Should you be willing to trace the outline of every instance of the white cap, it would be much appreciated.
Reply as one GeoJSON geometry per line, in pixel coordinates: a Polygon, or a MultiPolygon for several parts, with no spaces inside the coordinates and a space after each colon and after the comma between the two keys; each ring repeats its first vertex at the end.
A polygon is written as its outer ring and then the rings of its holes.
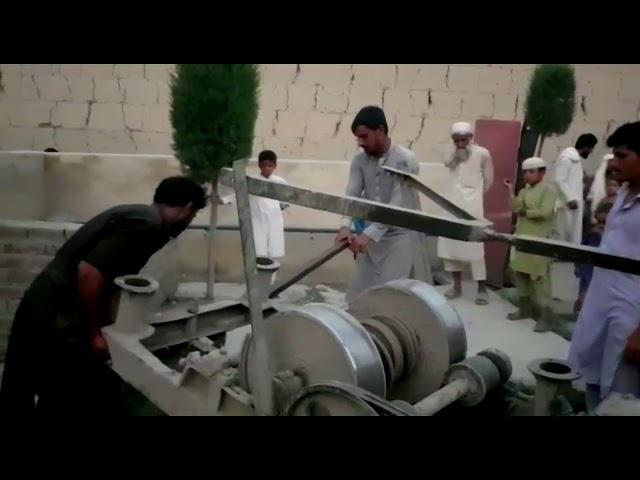
{"type": "Polygon", "coordinates": [[[453,125],[451,129],[451,135],[466,135],[473,134],[473,130],[471,124],[466,122],[458,122],[454,124],[453,125]]]}
{"type": "Polygon", "coordinates": [[[541,158],[537,157],[533,157],[527,159],[523,161],[522,166],[522,170],[533,170],[542,168],[546,168],[546,164],[544,160],[541,158]]]}
{"type": "Polygon", "coordinates": [[[614,158],[614,155],[612,154],[605,154],[603,158],[603,161],[608,161],[614,158]]]}

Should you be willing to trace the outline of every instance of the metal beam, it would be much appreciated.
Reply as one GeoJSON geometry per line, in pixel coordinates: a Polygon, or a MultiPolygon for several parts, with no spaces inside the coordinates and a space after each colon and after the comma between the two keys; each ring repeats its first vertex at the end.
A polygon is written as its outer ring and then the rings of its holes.
{"type": "MultiPolygon", "coordinates": [[[[401,227],[435,236],[440,236],[465,241],[478,241],[485,236],[484,229],[486,224],[476,221],[448,218],[353,197],[345,197],[327,193],[315,191],[287,184],[282,184],[247,176],[246,181],[250,194],[318,210],[355,217],[374,222],[401,227]]],[[[233,176],[228,169],[223,169],[220,180],[224,185],[233,186],[233,176]]]]}
{"type": "Polygon", "coordinates": [[[486,223],[488,226],[492,223],[484,218],[478,218],[474,216],[424,184],[415,176],[403,171],[387,166],[383,166],[382,168],[387,171],[398,176],[402,179],[401,181],[410,187],[415,189],[424,195],[452,215],[458,218],[469,220],[474,220],[486,223]]]}
{"type": "MultiPolygon", "coordinates": [[[[246,177],[249,194],[265,197],[300,206],[363,219],[375,222],[402,227],[430,235],[472,242],[496,241],[510,244],[520,251],[577,263],[586,263],[603,268],[640,275],[640,260],[610,254],[594,248],[565,242],[535,237],[497,233],[486,227],[486,222],[460,219],[452,219],[357,198],[340,196],[273,182],[252,177],[246,177]]],[[[221,178],[223,184],[233,187],[233,176],[230,169],[224,169],[221,178]]]]}
{"type": "Polygon", "coordinates": [[[253,392],[255,409],[260,415],[275,415],[275,409],[272,383],[273,375],[269,354],[269,331],[264,320],[262,306],[262,295],[260,291],[252,222],[250,208],[249,193],[246,172],[246,161],[236,161],[233,166],[232,176],[236,194],[236,200],[240,231],[248,299],[252,332],[252,341],[254,342],[256,363],[255,367],[258,372],[255,388],[253,392]]]}
{"type": "Polygon", "coordinates": [[[487,230],[487,237],[482,241],[497,241],[507,243],[511,245],[521,252],[539,255],[573,263],[589,264],[599,267],[631,274],[640,275],[640,260],[611,254],[596,248],[573,244],[567,242],[524,235],[512,235],[494,232],[487,230]]]}

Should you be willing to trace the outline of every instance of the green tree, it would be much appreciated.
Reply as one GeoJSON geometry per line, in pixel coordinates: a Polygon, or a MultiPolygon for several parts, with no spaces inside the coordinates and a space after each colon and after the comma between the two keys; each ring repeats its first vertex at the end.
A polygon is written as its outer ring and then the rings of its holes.
{"type": "Polygon", "coordinates": [[[574,70],[571,65],[563,64],[544,64],[537,66],[532,75],[528,89],[525,110],[525,123],[540,135],[540,141],[538,149],[538,156],[540,156],[546,137],[566,133],[572,122],[575,110],[575,103],[576,83],[574,70]]]}
{"type": "Polygon", "coordinates": [[[178,64],[171,78],[171,120],[173,128],[174,151],[186,174],[203,184],[208,182],[211,186],[211,209],[209,233],[207,297],[212,299],[214,295],[215,271],[214,238],[217,220],[218,195],[217,188],[220,170],[237,160],[251,157],[255,125],[258,112],[259,74],[257,64],[178,64]]]}

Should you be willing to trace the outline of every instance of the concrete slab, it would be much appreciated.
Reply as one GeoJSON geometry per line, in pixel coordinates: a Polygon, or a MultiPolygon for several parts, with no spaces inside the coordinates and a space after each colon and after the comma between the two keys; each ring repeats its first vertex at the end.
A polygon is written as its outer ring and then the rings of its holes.
{"type": "MultiPolygon", "coordinates": [[[[468,356],[472,356],[485,348],[492,347],[504,351],[511,359],[513,366],[513,381],[519,381],[526,385],[531,386],[535,385],[535,380],[532,374],[527,370],[527,364],[532,360],[543,357],[566,359],[569,348],[569,342],[553,332],[541,333],[536,333],[532,331],[535,324],[534,320],[509,321],[506,317],[508,313],[514,311],[515,307],[494,293],[490,291],[490,304],[486,306],[478,306],[474,304],[476,286],[471,282],[463,282],[463,297],[454,300],[450,303],[457,310],[463,321],[467,333],[468,349],[468,356]]],[[[436,288],[444,293],[449,287],[442,286],[436,288]]]]}

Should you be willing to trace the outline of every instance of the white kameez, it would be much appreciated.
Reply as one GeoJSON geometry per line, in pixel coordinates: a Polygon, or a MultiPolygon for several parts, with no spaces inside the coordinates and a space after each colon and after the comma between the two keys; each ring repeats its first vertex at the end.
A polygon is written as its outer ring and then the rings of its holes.
{"type": "Polygon", "coordinates": [[[560,192],[559,200],[557,206],[557,228],[561,239],[570,243],[578,244],[582,244],[582,228],[584,204],[583,199],[583,173],[582,158],[575,148],[571,147],[564,150],[561,153],[556,163],[555,177],[555,182],[560,192]],[[569,201],[574,201],[578,204],[578,208],[574,210],[570,210],[566,205],[569,201]]]}
{"type": "MultiPolygon", "coordinates": [[[[450,189],[448,199],[479,219],[484,217],[483,195],[493,184],[493,163],[490,153],[487,149],[472,143],[469,147],[470,153],[466,161],[458,163],[454,169],[450,171],[450,189]]],[[[463,271],[470,268],[475,281],[486,281],[486,269],[484,257],[484,244],[479,242],[466,242],[440,237],[438,241],[438,256],[443,260],[445,271],[463,271]]]]}
{"type": "Polygon", "coordinates": [[[610,154],[604,155],[604,157],[594,176],[594,178],[587,198],[591,201],[592,211],[591,213],[593,222],[595,222],[595,210],[600,203],[606,196],[606,173],[609,162],[614,156],[610,154]]]}
{"type": "MultiPolygon", "coordinates": [[[[283,216],[280,202],[276,200],[250,195],[250,201],[251,213],[256,253],[257,257],[279,258],[284,257],[285,253],[284,228],[283,216]]],[[[284,179],[275,175],[271,175],[268,179],[261,176],[261,178],[279,183],[287,183],[284,179]]]]}

